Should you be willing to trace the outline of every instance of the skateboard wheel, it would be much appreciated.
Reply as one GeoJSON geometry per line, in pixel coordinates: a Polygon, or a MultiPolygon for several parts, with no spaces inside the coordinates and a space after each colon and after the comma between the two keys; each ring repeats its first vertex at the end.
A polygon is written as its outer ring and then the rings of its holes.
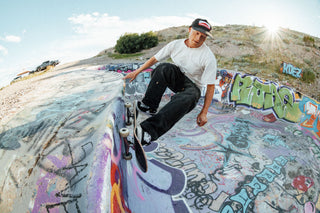
{"type": "Polygon", "coordinates": [[[129,108],[133,105],[129,102],[126,102],[125,105],[126,108],[129,108]]]}
{"type": "Polygon", "coordinates": [[[126,128],[122,128],[121,127],[120,132],[121,137],[128,137],[130,133],[129,131],[130,130],[126,128]]]}
{"type": "Polygon", "coordinates": [[[132,155],[129,151],[129,153],[125,153],[123,154],[123,158],[126,160],[131,160],[132,159],[132,155]]]}

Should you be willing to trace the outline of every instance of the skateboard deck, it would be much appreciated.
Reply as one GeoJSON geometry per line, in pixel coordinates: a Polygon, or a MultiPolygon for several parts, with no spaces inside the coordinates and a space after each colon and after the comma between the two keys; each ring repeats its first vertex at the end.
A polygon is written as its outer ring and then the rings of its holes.
{"type": "Polygon", "coordinates": [[[147,159],[143,148],[140,140],[138,136],[137,135],[137,124],[138,126],[137,117],[138,115],[137,110],[137,106],[135,101],[133,104],[134,123],[134,149],[136,154],[136,158],[139,166],[142,171],[145,172],[147,171],[147,159]]]}
{"type": "Polygon", "coordinates": [[[131,125],[130,118],[134,119],[133,120],[133,141],[128,141],[127,138],[129,136],[129,132],[131,132],[126,128],[121,128],[120,133],[123,138],[125,142],[125,152],[123,155],[124,159],[129,160],[133,157],[129,151],[130,147],[134,149],[137,162],[137,163],[139,167],[143,172],[147,172],[148,167],[147,163],[147,159],[143,148],[141,144],[141,142],[137,134],[138,121],[137,123],[138,113],[136,103],[135,101],[132,105],[133,111],[134,112],[130,112],[130,110],[131,104],[127,103],[125,105],[127,109],[127,118],[126,125],[131,125]]]}

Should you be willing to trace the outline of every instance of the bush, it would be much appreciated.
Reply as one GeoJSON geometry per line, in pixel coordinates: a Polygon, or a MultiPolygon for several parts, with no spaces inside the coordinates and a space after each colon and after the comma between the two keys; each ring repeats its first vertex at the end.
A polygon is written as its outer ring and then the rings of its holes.
{"type": "Polygon", "coordinates": [[[140,37],[140,41],[142,45],[143,49],[148,49],[154,47],[158,45],[158,38],[153,32],[149,32],[147,33],[141,34],[140,37]]]}
{"type": "Polygon", "coordinates": [[[303,40],[305,44],[305,45],[309,46],[313,46],[315,41],[313,37],[309,36],[305,36],[304,35],[303,40]]]}
{"type": "Polygon", "coordinates": [[[140,51],[144,49],[148,49],[157,45],[158,43],[158,37],[152,32],[147,32],[149,33],[144,33],[140,35],[136,33],[128,34],[126,34],[120,37],[117,41],[115,48],[116,51],[121,54],[135,53],[140,51]]]}
{"type": "Polygon", "coordinates": [[[303,70],[303,74],[302,79],[303,81],[309,83],[314,81],[315,79],[315,74],[311,69],[307,68],[303,70]]]}

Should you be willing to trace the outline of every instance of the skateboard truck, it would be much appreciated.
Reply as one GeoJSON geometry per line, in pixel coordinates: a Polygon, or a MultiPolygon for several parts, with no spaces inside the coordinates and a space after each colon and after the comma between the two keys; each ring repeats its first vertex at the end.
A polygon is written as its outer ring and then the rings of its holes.
{"type": "Polygon", "coordinates": [[[132,159],[132,155],[129,151],[130,144],[132,144],[128,141],[127,136],[128,138],[130,131],[129,133],[129,129],[125,128],[121,128],[120,131],[120,136],[123,138],[125,147],[125,153],[123,153],[123,158],[126,160],[130,160],[132,159]]]}
{"type": "Polygon", "coordinates": [[[139,167],[143,172],[147,172],[148,167],[147,162],[147,158],[145,154],[144,150],[139,139],[137,135],[137,122],[138,112],[136,102],[133,103],[133,109],[134,110],[130,111],[131,105],[132,107],[131,103],[126,102],[128,103],[125,103],[126,111],[126,125],[130,125],[133,123],[134,124],[133,129],[133,134],[132,141],[128,140],[128,136],[130,135],[130,132],[128,128],[121,128],[119,131],[120,136],[123,138],[125,148],[125,152],[122,155],[125,160],[130,160],[132,159],[132,155],[129,151],[130,147],[135,151],[135,156],[139,167]],[[132,117],[133,121],[132,123],[130,117],[131,119],[132,117]]]}
{"type": "Polygon", "coordinates": [[[129,102],[127,102],[125,103],[126,111],[127,118],[126,120],[126,124],[127,126],[132,124],[131,120],[130,118],[134,119],[134,115],[133,112],[130,111],[130,107],[133,105],[129,102]]]}
{"type": "MultiPolygon", "coordinates": [[[[121,128],[119,132],[121,137],[123,138],[125,147],[125,153],[123,153],[123,158],[126,160],[130,160],[132,159],[132,155],[129,151],[130,146],[132,146],[132,142],[128,141],[128,137],[130,133],[128,128],[121,128]]],[[[132,105],[130,102],[126,102],[125,104],[126,112],[126,126],[132,125],[132,123],[131,119],[134,119],[134,113],[129,109],[133,106],[132,105]]]]}

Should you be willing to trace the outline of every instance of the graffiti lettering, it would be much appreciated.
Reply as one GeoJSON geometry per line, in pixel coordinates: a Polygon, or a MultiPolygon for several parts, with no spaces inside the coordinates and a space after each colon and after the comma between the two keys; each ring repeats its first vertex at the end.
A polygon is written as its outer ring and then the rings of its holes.
{"type": "Polygon", "coordinates": [[[230,93],[230,101],[234,102],[238,105],[244,105],[252,107],[258,109],[273,109],[278,118],[284,119],[293,122],[298,122],[300,118],[301,113],[299,109],[299,103],[295,102],[295,98],[294,94],[292,90],[284,86],[280,87],[273,83],[263,83],[257,78],[253,76],[241,76],[238,72],[234,79],[234,83],[232,89],[230,93]]]}
{"type": "Polygon", "coordinates": [[[303,74],[302,73],[302,69],[296,67],[289,63],[283,62],[282,63],[280,68],[280,72],[286,74],[288,74],[292,76],[297,78],[301,78],[303,74]]]}
{"type": "Polygon", "coordinates": [[[165,163],[171,166],[173,165],[177,168],[181,168],[186,172],[188,180],[187,181],[187,186],[183,194],[184,197],[189,200],[192,200],[194,205],[198,209],[203,209],[206,205],[210,209],[216,209],[218,203],[220,207],[227,196],[227,194],[223,192],[219,194],[219,196],[214,199],[212,195],[217,189],[217,184],[213,181],[211,176],[209,174],[209,181],[204,174],[200,171],[195,163],[190,159],[183,159],[185,158],[183,154],[169,148],[165,148],[165,144],[159,144],[160,146],[155,152],[157,159],[164,159],[165,163]]]}
{"type": "Polygon", "coordinates": [[[251,202],[256,198],[259,193],[265,191],[268,187],[267,183],[272,183],[276,176],[280,175],[282,167],[286,165],[287,159],[282,156],[278,156],[280,157],[276,157],[271,165],[266,165],[264,170],[253,178],[250,183],[244,185],[237,194],[230,196],[231,203],[226,201],[226,205],[223,208],[221,212],[224,213],[230,213],[239,212],[242,208],[242,212],[247,212],[247,209],[253,209],[254,202],[251,202]],[[248,190],[248,186],[252,190],[248,190]],[[234,201],[235,205],[232,205],[234,201]],[[236,205],[236,204],[240,204],[240,206],[236,205]],[[249,193],[252,192],[252,194],[249,193]]]}

